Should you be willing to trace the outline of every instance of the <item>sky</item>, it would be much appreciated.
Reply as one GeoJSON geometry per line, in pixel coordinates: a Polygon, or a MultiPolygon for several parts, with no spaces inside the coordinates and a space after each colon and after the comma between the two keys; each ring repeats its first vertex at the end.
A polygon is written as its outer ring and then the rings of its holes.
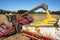
{"type": "MultiPolygon", "coordinates": [[[[0,9],[13,11],[22,10],[29,10],[35,7],[36,6],[41,5],[39,4],[46,3],[48,5],[48,9],[52,11],[56,11],[60,10],[60,0],[0,0],[0,9]]],[[[41,10],[43,10],[42,8],[41,10]]],[[[39,10],[40,10],[40,9],[39,8],[39,10]]]]}

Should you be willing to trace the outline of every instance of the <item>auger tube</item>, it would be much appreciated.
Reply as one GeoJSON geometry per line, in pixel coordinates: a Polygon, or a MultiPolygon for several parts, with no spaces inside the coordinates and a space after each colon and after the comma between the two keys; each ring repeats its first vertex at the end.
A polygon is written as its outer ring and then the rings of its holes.
{"type": "Polygon", "coordinates": [[[24,13],[23,15],[27,14],[31,12],[40,8],[44,9],[46,11],[48,8],[48,6],[44,3],[40,5],[35,7],[35,8],[32,9],[24,13]]]}

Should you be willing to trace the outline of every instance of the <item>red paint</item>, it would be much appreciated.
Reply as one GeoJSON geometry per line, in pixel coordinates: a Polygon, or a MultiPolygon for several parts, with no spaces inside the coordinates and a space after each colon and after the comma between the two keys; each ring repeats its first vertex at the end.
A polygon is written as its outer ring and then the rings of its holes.
{"type": "Polygon", "coordinates": [[[43,37],[44,36],[39,36],[39,39],[43,40],[41,39],[46,40],[53,40],[51,38],[43,37]]]}
{"type": "Polygon", "coordinates": [[[36,34],[33,34],[34,33],[28,32],[28,31],[22,30],[22,31],[24,34],[27,34],[28,37],[30,37],[30,39],[32,39],[32,40],[34,39],[35,40],[35,38],[37,38],[41,40],[43,39],[43,40],[52,40],[51,38],[43,37],[43,36],[37,36],[36,34]],[[29,34],[30,36],[28,36],[29,34]],[[34,36],[35,38],[33,38],[34,36]],[[33,36],[31,37],[31,36],[33,36]]]}
{"type": "Polygon", "coordinates": [[[15,16],[16,18],[16,22],[13,23],[13,25],[18,25],[20,23],[25,24],[23,25],[28,24],[32,22],[33,22],[33,17],[28,15],[27,16],[23,15],[25,16],[21,16],[24,14],[13,14],[10,16],[15,16]]]}
{"type": "Polygon", "coordinates": [[[12,31],[13,32],[15,32],[14,28],[9,26],[10,25],[7,25],[3,23],[1,25],[0,23],[0,27],[4,27],[3,26],[7,29],[3,29],[6,30],[2,32],[0,29],[0,37],[6,36],[8,34],[12,31]]]}

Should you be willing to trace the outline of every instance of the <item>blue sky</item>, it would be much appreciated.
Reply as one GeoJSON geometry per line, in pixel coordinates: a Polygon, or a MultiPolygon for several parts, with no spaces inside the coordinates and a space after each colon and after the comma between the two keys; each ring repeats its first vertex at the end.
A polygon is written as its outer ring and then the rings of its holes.
{"type": "Polygon", "coordinates": [[[60,0],[0,0],[0,9],[9,10],[13,11],[14,9],[14,11],[22,9],[23,10],[29,10],[35,7],[36,6],[41,5],[39,4],[46,3],[48,6],[49,10],[53,11],[51,10],[56,11],[60,10],[60,0]]]}

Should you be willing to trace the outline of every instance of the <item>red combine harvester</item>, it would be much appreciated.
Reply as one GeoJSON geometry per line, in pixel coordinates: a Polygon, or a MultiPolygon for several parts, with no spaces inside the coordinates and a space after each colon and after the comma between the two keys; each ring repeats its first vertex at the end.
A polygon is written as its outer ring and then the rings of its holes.
{"type": "Polygon", "coordinates": [[[27,11],[29,12],[26,12],[22,14],[14,14],[8,15],[10,14],[7,15],[10,22],[12,22],[12,27],[11,27],[8,25],[4,23],[0,24],[0,37],[8,36],[16,33],[20,33],[22,28],[22,25],[28,24],[32,22],[33,22],[33,17],[28,15],[28,13],[31,11],[27,11]]]}
{"type": "Polygon", "coordinates": [[[33,22],[33,17],[28,15],[29,13],[38,9],[41,8],[45,10],[48,9],[47,5],[45,4],[41,4],[43,5],[40,5],[26,12],[22,14],[10,14],[9,17],[9,21],[12,22],[13,27],[16,29],[16,32],[21,32],[22,26],[22,25],[29,24],[32,22],[33,22]]]}

